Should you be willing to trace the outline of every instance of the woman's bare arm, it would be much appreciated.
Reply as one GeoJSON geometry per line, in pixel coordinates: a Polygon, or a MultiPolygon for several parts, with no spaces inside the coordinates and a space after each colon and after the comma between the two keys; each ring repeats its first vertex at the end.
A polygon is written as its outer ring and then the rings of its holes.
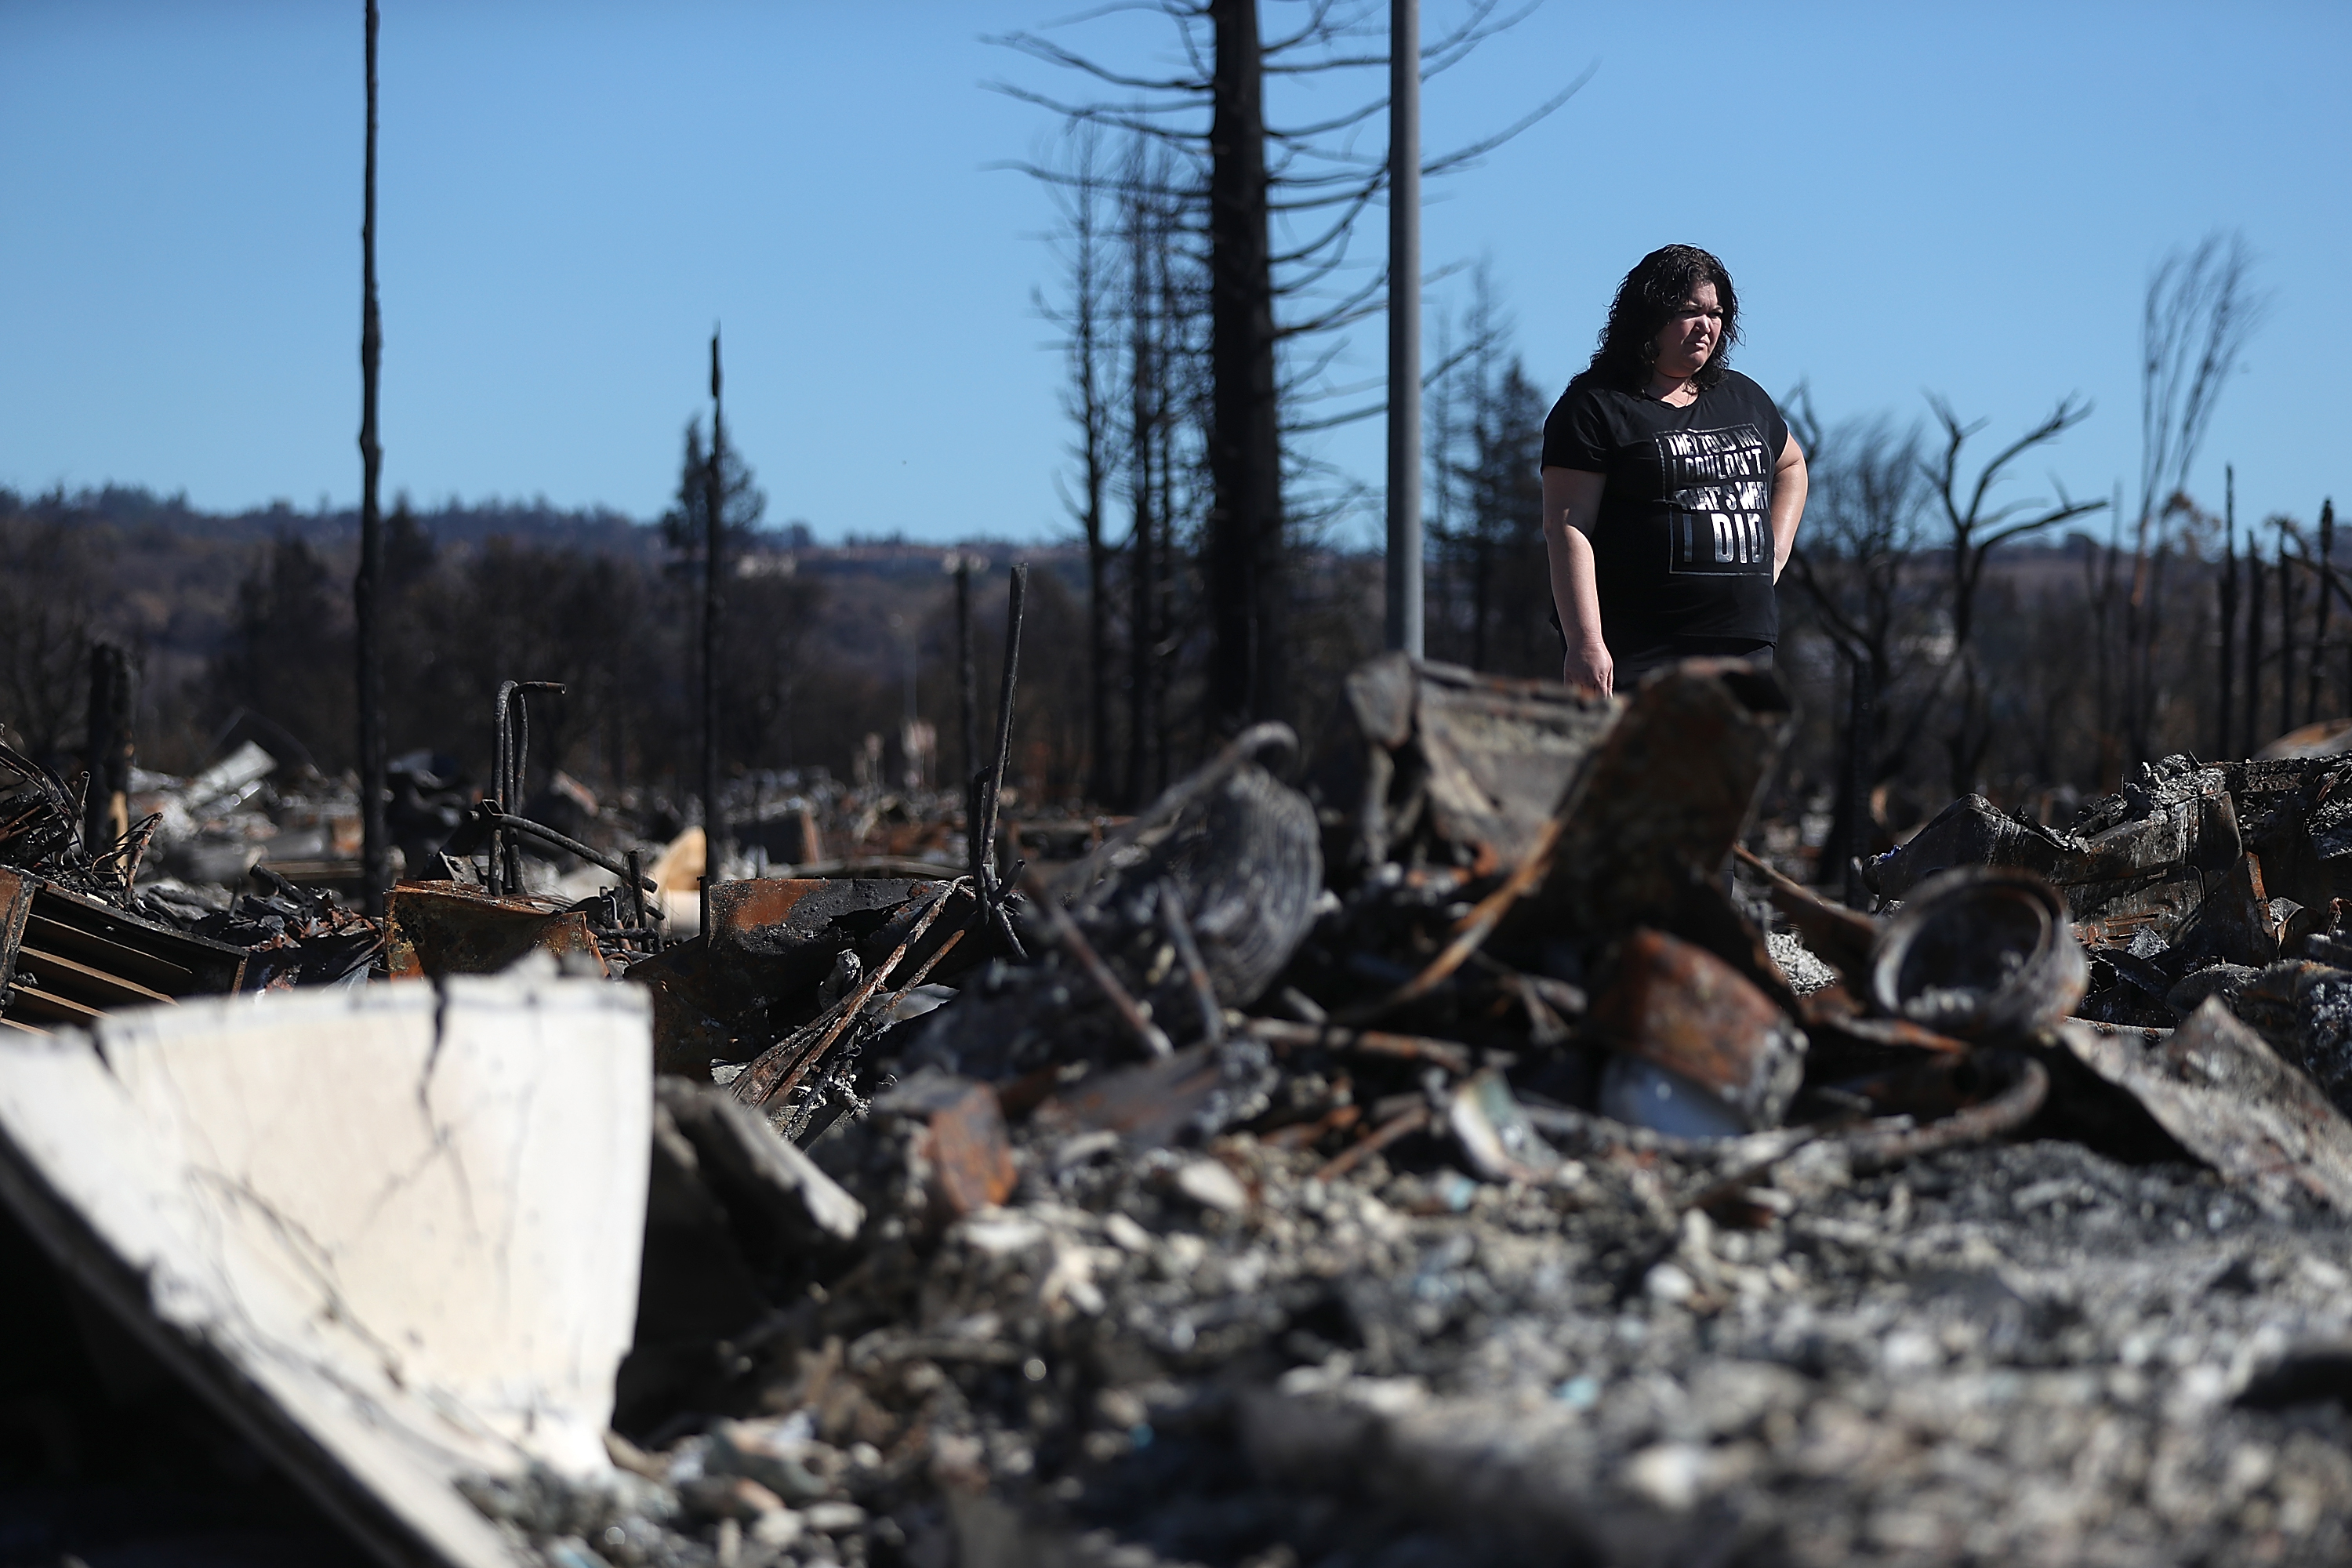
{"type": "Polygon", "coordinates": [[[1793,434],[1787,438],[1775,468],[1770,514],[1773,541],[1773,579],[1777,583],[1792,550],[1809,490],[1809,475],[1804,455],[1793,434]]]}
{"type": "Polygon", "coordinates": [[[1608,696],[1613,692],[1613,661],[1602,636],[1594,557],[1590,537],[1603,490],[1604,474],[1547,466],[1541,471],[1543,525],[1554,601],[1567,643],[1562,679],[1567,685],[1608,696]]]}

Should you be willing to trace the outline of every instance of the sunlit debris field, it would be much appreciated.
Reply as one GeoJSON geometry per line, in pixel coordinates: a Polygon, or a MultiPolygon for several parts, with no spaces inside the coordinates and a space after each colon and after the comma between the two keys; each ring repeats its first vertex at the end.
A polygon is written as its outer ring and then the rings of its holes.
{"type": "MultiPolygon", "coordinates": [[[[1791,721],[1780,688],[1741,664],[1686,662],[1611,701],[1391,656],[1358,669],[1318,753],[1261,724],[1136,816],[1025,817],[999,776],[961,797],[834,789],[737,805],[731,864],[699,834],[636,840],[567,780],[523,800],[518,768],[478,800],[415,757],[394,770],[404,872],[378,922],[331,891],[353,850],[351,798],[298,793],[258,746],[194,779],[133,778],[116,827],[93,834],[79,786],[0,752],[0,1196],[23,1289],[67,1304],[51,1353],[101,1361],[120,1387],[169,1385],[259,1469],[258,1513],[383,1563],[1717,1563],[2336,1562],[2349,1554],[2352,942],[2336,893],[2352,868],[2352,761],[2164,762],[2056,830],[1962,799],[1865,869],[1872,911],[1826,902],[1761,857],[1752,811],[1791,721]]],[[[59,1507],[29,1525],[32,1560],[77,1524],[59,1507]]],[[[142,1472],[170,1491],[172,1442],[142,1472]]]]}

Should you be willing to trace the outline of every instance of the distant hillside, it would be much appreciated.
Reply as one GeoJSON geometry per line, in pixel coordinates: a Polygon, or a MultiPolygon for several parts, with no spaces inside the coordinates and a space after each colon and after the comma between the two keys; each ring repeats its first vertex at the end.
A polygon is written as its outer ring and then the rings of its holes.
{"type": "MultiPolygon", "coordinates": [[[[54,749],[79,733],[84,699],[80,647],[93,636],[129,646],[141,673],[141,728],[155,755],[192,767],[219,744],[227,718],[247,709],[275,716],[321,759],[340,753],[348,720],[333,716],[345,702],[359,520],[352,510],[299,510],[285,503],[233,513],[207,512],[139,488],[22,496],[0,489],[0,725],[54,749]],[[217,667],[239,622],[240,595],[257,595],[276,627],[270,668],[229,679],[217,667]],[[310,552],[310,585],[289,602],[273,583],[271,562],[290,540],[310,552]]],[[[391,542],[393,581],[428,572],[440,621],[407,644],[415,677],[439,692],[435,716],[401,742],[465,752],[481,700],[458,695],[474,675],[491,680],[556,659],[565,621],[576,645],[603,644],[640,679],[685,680],[690,666],[690,565],[677,560],[657,526],[610,510],[493,501],[412,510],[416,532],[391,542]],[[581,574],[563,562],[616,564],[615,598],[580,600],[581,574]],[[528,581],[510,579],[499,563],[520,551],[528,581]]],[[[960,551],[982,568],[976,596],[982,649],[999,646],[1004,571],[1016,559],[1034,563],[1033,614],[1056,625],[1086,583],[1083,550],[986,542],[952,546],[854,537],[832,547],[814,543],[804,524],[760,531],[737,556],[730,648],[745,675],[793,689],[792,744],[842,770],[866,731],[896,731],[912,638],[929,691],[952,649],[952,567],[960,551]]],[[[647,696],[647,728],[676,722],[687,710],[674,696],[647,696]]]]}

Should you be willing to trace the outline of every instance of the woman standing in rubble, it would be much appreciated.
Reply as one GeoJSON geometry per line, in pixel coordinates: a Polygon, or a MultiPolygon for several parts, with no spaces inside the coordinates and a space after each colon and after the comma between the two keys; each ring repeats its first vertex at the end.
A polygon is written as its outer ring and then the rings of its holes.
{"type": "Polygon", "coordinates": [[[1794,541],[1808,489],[1804,457],[1771,400],[1754,381],[1727,368],[1727,350],[1738,341],[1738,301],[1727,269],[1709,252],[1675,244],[1646,255],[1620,284],[1591,364],[1571,382],[1545,421],[1541,475],[1543,518],[1556,618],[1565,641],[1564,680],[1605,695],[1658,666],[1690,656],[1739,657],[1769,668],[1779,634],[1775,584],[1794,541]]]}

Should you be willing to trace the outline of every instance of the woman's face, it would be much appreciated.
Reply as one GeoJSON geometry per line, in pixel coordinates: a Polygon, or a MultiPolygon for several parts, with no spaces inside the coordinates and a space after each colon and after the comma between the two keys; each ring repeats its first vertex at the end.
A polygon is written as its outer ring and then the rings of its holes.
{"type": "Polygon", "coordinates": [[[1660,376],[1679,382],[1697,374],[1720,343],[1724,321],[1716,285],[1710,280],[1700,280],[1656,335],[1655,370],[1660,376]]]}

